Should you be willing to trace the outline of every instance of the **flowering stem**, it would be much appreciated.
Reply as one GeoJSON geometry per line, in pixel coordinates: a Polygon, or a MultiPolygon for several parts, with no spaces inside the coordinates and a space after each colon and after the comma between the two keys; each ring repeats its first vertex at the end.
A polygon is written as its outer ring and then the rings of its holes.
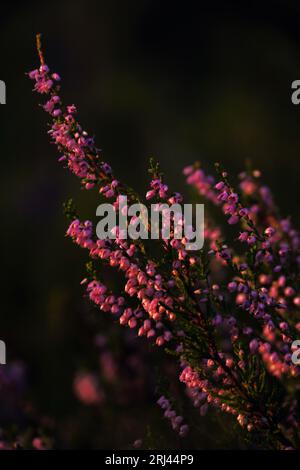
{"type": "Polygon", "coordinates": [[[44,65],[45,63],[43,54],[42,49],[41,37],[41,33],[37,33],[39,34],[36,34],[36,45],[40,61],[41,65],[44,65]]]}

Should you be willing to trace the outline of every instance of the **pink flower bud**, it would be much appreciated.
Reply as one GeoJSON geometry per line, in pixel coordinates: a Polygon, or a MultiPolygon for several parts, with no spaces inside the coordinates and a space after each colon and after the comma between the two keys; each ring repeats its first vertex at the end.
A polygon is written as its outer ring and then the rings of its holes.
{"type": "Polygon", "coordinates": [[[165,341],[163,337],[164,336],[159,336],[158,338],[157,336],[156,343],[158,346],[162,346],[163,345],[165,341]]]}
{"type": "Polygon", "coordinates": [[[255,339],[253,339],[249,344],[249,348],[251,352],[252,353],[256,352],[258,348],[258,341],[255,339]]]}

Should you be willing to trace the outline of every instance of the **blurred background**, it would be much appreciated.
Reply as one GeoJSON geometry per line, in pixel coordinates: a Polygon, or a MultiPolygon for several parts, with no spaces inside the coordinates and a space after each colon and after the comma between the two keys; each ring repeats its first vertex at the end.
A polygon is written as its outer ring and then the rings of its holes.
{"type": "MultiPolygon", "coordinates": [[[[13,376],[22,381],[22,397],[49,426],[57,448],[130,448],[137,438],[155,448],[215,448],[242,447],[239,435],[232,422],[214,415],[199,419],[190,408],[179,385],[174,387],[189,423],[195,422],[197,432],[182,441],[175,435],[156,404],[156,364],[160,363],[163,377],[171,382],[177,373],[171,360],[149,349],[145,341],[139,340],[95,310],[87,300],[79,283],[85,274],[86,254],[64,237],[67,224],[61,204],[72,195],[84,218],[94,215],[97,204],[97,193],[83,194],[77,180],[57,163],[57,153],[47,137],[47,117],[38,106],[38,98],[32,94],[32,84],[24,74],[38,65],[35,47],[35,33],[42,32],[46,64],[61,75],[65,101],[78,106],[80,121],[88,132],[97,136],[96,141],[118,178],[143,193],[148,180],[147,170],[149,157],[153,156],[159,160],[171,188],[187,194],[181,168],[197,160],[211,171],[214,161],[221,161],[231,174],[239,173],[248,161],[261,170],[266,183],[271,186],[283,214],[291,215],[299,229],[298,201],[299,197],[300,107],[291,103],[291,82],[300,78],[300,47],[299,8],[297,2],[278,0],[263,8],[262,2],[228,2],[216,1],[207,3],[145,0],[52,1],[2,2],[0,20],[1,78],[7,85],[7,104],[0,107],[1,205],[2,287],[0,336],[7,344],[7,366],[0,366],[2,371],[14,364],[13,376]],[[94,384],[97,391],[92,404],[83,403],[80,385],[94,384]]],[[[25,426],[21,411],[10,408],[2,395],[0,428],[14,424],[25,426]]],[[[0,394],[7,396],[7,390],[0,386],[0,394]]]]}

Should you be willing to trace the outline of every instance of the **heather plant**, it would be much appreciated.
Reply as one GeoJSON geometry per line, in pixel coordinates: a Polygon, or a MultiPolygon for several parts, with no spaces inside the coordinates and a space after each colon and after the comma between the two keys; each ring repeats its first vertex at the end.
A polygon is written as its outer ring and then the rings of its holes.
{"type": "MultiPolygon", "coordinates": [[[[269,449],[299,449],[299,367],[292,359],[300,329],[299,236],[290,219],[281,216],[269,188],[263,184],[259,170],[248,170],[240,174],[236,186],[220,164],[216,165],[216,176],[207,175],[198,163],[183,169],[187,183],[195,189],[208,208],[215,205],[232,230],[217,227],[206,209],[204,248],[194,251],[186,250],[187,238],[177,239],[172,229],[170,238],[163,238],[147,243],[143,240],[123,240],[118,225],[114,229],[115,239],[97,239],[94,222],[78,218],[74,204],[70,199],[65,205],[65,212],[71,221],[66,234],[76,244],[88,251],[87,273],[81,282],[86,294],[99,310],[121,324],[172,356],[178,365],[178,378],[185,386],[192,403],[199,411],[199,419],[213,407],[217,411],[231,415],[241,427],[249,445],[269,449]],[[105,281],[101,266],[108,266],[123,276],[123,290],[115,291],[105,281]]],[[[37,42],[40,65],[28,75],[34,82],[34,90],[46,98],[43,107],[52,120],[49,135],[59,152],[59,162],[78,177],[83,189],[100,193],[100,197],[112,203],[118,212],[120,198],[126,194],[128,203],[139,202],[161,204],[183,203],[183,196],[177,192],[171,192],[158,164],[151,159],[149,172],[151,180],[143,198],[116,177],[93,140],[77,121],[77,111],[74,105],[64,105],[60,93],[60,75],[51,72],[45,63],[38,35],[37,42]]],[[[183,438],[189,432],[183,416],[179,415],[170,399],[163,393],[157,401],[174,430],[183,438]]],[[[103,398],[91,375],[76,377],[75,388],[81,398],[97,403],[103,398]]]]}

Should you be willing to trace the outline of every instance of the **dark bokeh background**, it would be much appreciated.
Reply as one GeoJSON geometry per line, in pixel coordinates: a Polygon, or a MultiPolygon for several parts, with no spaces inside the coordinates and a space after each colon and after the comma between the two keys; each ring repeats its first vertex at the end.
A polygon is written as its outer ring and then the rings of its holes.
{"type": "MultiPolygon", "coordinates": [[[[66,222],[62,210],[62,202],[71,194],[86,217],[94,214],[97,199],[95,194],[85,195],[79,189],[78,181],[58,165],[56,150],[48,143],[46,118],[31,91],[32,85],[24,74],[36,66],[35,33],[42,32],[47,63],[63,77],[63,93],[67,102],[77,104],[80,120],[88,131],[97,135],[97,143],[121,180],[125,180],[139,191],[144,191],[149,156],[159,158],[171,187],[187,193],[181,174],[182,167],[198,159],[209,168],[219,159],[233,174],[241,170],[247,160],[261,169],[267,183],[272,186],[284,214],[293,216],[298,227],[300,128],[300,108],[291,104],[291,81],[300,78],[300,10],[296,2],[274,0],[271,5],[253,2],[207,2],[210,6],[198,6],[202,3],[141,0],[119,1],[54,1],[48,2],[1,2],[0,26],[1,69],[0,78],[7,84],[7,105],[0,108],[1,183],[0,188],[1,213],[2,283],[0,337],[7,342],[8,362],[16,358],[23,360],[28,370],[28,394],[42,412],[56,419],[60,445],[67,447],[127,447],[137,438],[149,433],[166,435],[166,445],[173,447],[180,445],[153,404],[155,365],[145,346],[133,345],[144,360],[148,376],[138,397],[133,396],[124,404],[106,403],[101,412],[83,406],[73,394],[72,382],[79,368],[96,369],[98,358],[92,343],[94,329],[108,331],[121,362],[128,352],[118,344],[119,326],[108,330],[110,323],[103,320],[98,325],[91,307],[83,297],[79,282],[84,275],[85,254],[64,237],[66,222]]],[[[192,445],[202,447],[236,445],[236,436],[224,437],[224,429],[212,418],[199,423],[199,435],[192,445]]]]}

